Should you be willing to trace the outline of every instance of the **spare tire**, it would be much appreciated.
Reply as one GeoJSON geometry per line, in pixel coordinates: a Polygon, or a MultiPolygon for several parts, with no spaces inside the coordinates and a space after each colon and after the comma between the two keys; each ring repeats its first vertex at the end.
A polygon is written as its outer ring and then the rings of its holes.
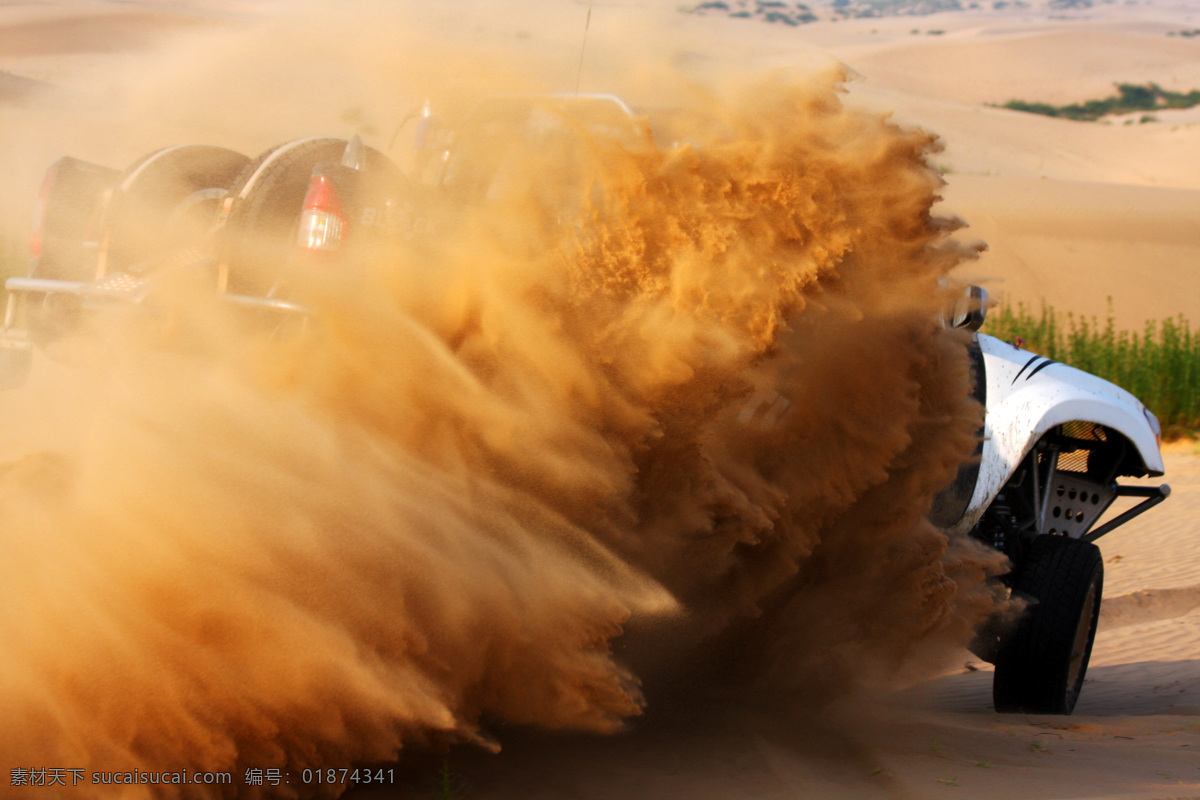
{"type": "Polygon", "coordinates": [[[205,249],[222,200],[232,183],[250,161],[247,156],[225,148],[205,145],[180,145],[159,150],[136,161],[120,175],[104,213],[101,242],[101,272],[150,271],[164,255],[186,248],[205,249]]]}
{"type": "MultiPolygon", "coordinates": [[[[313,170],[321,162],[341,160],[348,144],[346,140],[320,137],[292,141],[269,149],[245,167],[231,188],[231,202],[222,232],[221,255],[228,268],[230,292],[261,296],[277,294],[296,246],[296,237],[303,205],[313,170]]],[[[368,148],[368,166],[388,161],[383,154],[368,148]]]]}

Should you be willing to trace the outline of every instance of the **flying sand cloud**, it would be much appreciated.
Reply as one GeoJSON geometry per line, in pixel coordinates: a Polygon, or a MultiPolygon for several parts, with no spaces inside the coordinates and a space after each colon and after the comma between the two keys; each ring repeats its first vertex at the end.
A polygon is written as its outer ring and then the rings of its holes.
{"type": "Polygon", "coordinates": [[[0,634],[12,654],[0,669],[3,762],[152,770],[293,769],[387,761],[415,741],[475,741],[492,747],[487,721],[613,732],[649,706],[634,668],[684,670],[698,649],[721,648],[727,673],[761,689],[836,694],[912,676],[962,642],[993,600],[983,580],[1002,566],[964,540],[951,541],[926,520],[933,495],[973,451],[980,410],[967,398],[968,368],[961,335],[940,327],[947,271],[974,253],[947,238],[955,224],[931,214],[941,180],[926,162],[935,138],[841,104],[838,74],[747,78],[733,91],[695,89],[675,118],[684,135],[621,144],[580,131],[576,148],[525,153],[511,165],[500,199],[464,209],[454,234],[423,240],[387,257],[297,275],[295,293],[315,310],[315,325],[280,340],[241,325],[202,289],[183,282],[164,292],[167,326],[123,319],[88,332],[103,365],[67,371],[81,398],[54,442],[7,467],[0,482],[6,560],[0,566],[0,634]],[[669,631],[673,652],[634,637],[618,659],[612,649],[629,625],[669,631]]]}

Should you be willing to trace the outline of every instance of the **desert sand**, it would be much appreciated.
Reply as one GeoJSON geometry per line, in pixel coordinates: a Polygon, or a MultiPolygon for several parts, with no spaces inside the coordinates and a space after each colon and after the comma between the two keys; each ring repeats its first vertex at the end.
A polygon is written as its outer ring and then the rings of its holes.
{"type": "MultiPolygon", "coordinates": [[[[1075,122],[1021,114],[992,106],[1012,98],[1061,104],[1102,97],[1118,82],[1155,83],[1182,92],[1200,87],[1200,37],[1167,35],[1200,28],[1200,9],[1184,1],[1106,2],[1064,12],[1035,1],[1032,7],[813,23],[795,28],[758,21],[679,13],[673,1],[542,0],[505,4],[395,4],[465,47],[516,48],[544,66],[540,79],[555,89],[604,91],[608,75],[626,75],[631,53],[652,49],[693,74],[713,79],[728,71],[845,64],[852,76],[845,99],[938,134],[946,149],[932,158],[946,179],[942,210],[969,223],[960,237],[986,240],[988,251],[958,272],[1003,300],[1103,317],[1110,312],[1126,327],[1173,315],[1200,321],[1200,109],[1159,112],[1152,121],[1075,122]]],[[[949,674],[890,694],[857,698],[818,713],[790,700],[762,708],[704,696],[656,707],[616,736],[559,734],[504,727],[489,731],[504,747],[499,755],[465,745],[444,753],[417,751],[394,767],[401,786],[356,789],[350,797],[643,798],[1179,798],[1200,796],[1200,453],[1182,444],[1167,455],[1167,476],[1175,492],[1165,504],[1102,540],[1106,574],[1104,615],[1076,715],[1063,718],[995,714],[990,707],[990,669],[965,651],[949,674]]],[[[270,4],[225,0],[112,2],[0,2],[0,159],[8,187],[0,204],[0,231],[6,248],[20,251],[43,167],[64,153],[119,167],[147,150],[182,140],[208,141],[252,153],[296,135],[343,135],[355,125],[382,139],[420,96],[420,80],[444,80],[444,65],[429,64],[404,76],[388,72],[404,61],[376,43],[359,51],[329,32],[286,29],[284,52],[247,52],[238,36],[280,12],[270,4]],[[191,65],[155,75],[158,63],[191,65]]],[[[319,10],[337,33],[373,19],[379,7],[368,3],[319,10]]],[[[21,448],[19,431],[4,436],[6,455],[21,448]]],[[[657,102],[649,69],[646,99],[657,102]]]]}
{"type": "Polygon", "coordinates": [[[800,702],[746,705],[719,698],[691,698],[662,710],[654,707],[625,734],[612,737],[576,736],[523,731],[503,732],[504,751],[498,756],[467,748],[444,754],[422,754],[403,764],[401,793],[381,788],[356,790],[346,796],[369,798],[401,797],[447,784],[483,797],[524,798],[926,798],[961,795],[990,800],[1024,797],[1149,800],[1195,797],[1200,785],[1200,564],[1197,558],[1200,455],[1181,444],[1165,457],[1173,495],[1165,504],[1099,541],[1105,557],[1105,602],[1088,675],[1075,713],[1068,717],[995,714],[991,709],[991,668],[964,650],[959,670],[892,695],[859,698],[817,713],[800,702]]]}

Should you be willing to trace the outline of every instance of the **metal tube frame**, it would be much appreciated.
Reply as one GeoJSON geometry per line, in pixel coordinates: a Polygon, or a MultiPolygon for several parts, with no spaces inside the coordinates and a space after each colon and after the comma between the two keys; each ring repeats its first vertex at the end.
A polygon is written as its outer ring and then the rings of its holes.
{"type": "Polygon", "coordinates": [[[1171,489],[1169,485],[1164,484],[1157,487],[1143,486],[1115,486],[1115,492],[1117,497],[1141,497],[1146,499],[1081,538],[1084,542],[1093,542],[1160,503],[1170,495],[1171,489]]]}

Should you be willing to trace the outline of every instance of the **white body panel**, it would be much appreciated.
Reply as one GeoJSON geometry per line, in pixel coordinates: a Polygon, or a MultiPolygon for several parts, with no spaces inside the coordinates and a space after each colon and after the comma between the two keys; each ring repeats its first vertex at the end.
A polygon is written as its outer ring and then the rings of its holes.
{"type": "Polygon", "coordinates": [[[986,413],[979,474],[966,514],[953,528],[958,532],[969,530],[993,500],[1036,442],[1055,426],[1072,421],[1084,421],[1098,423],[1123,434],[1136,449],[1148,474],[1163,474],[1163,465],[1155,430],[1142,404],[1131,394],[1109,382],[1082,371],[1023,350],[988,335],[978,335],[986,372],[986,413]]]}

